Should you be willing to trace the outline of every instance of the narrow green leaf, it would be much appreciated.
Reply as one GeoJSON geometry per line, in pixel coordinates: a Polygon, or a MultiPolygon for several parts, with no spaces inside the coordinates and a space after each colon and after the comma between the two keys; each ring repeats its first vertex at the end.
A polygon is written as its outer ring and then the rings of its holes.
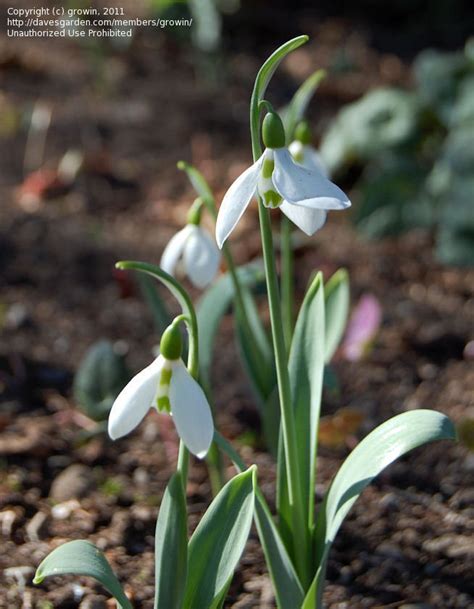
{"type": "MultiPolygon", "coordinates": [[[[322,275],[318,273],[308,290],[300,310],[296,324],[289,359],[289,371],[295,417],[296,434],[298,439],[298,458],[305,517],[309,535],[313,526],[315,473],[316,461],[317,435],[319,419],[324,366],[324,293],[322,275]]],[[[292,548],[291,515],[284,459],[279,459],[278,483],[278,509],[280,529],[292,555],[302,548],[292,548]]]]}
{"type": "MultiPolygon", "coordinates": [[[[255,519],[259,536],[265,555],[266,561],[272,581],[277,603],[278,609],[299,609],[303,600],[304,595],[302,587],[286,549],[261,490],[257,487],[256,492],[255,519]]],[[[216,432],[214,438],[216,443],[227,455],[232,461],[239,472],[245,471],[245,465],[231,444],[216,432]]]]}
{"type": "Polygon", "coordinates": [[[390,419],[371,432],[349,455],[336,475],[325,498],[318,517],[315,533],[317,573],[302,609],[312,609],[320,606],[322,592],[323,580],[328,554],[335,537],[345,517],[363,490],[384,468],[409,451],[424,444],[437,440],[456,438],[456,432],[453,424],[448,417],[436,411],[420,409],[401,414],[390,419]]]}
{"type": "MultiPolygon", "coordinates": [[[[216,334],[222,318],[229,308],[233,300],[234,290],[232,279],[228,272],[219,278],[203,295],[197,304],[196,310],[200,335],[199,348],[200,379],[207,392],[210,390],[211,382],[210,374],[216,334]]],[[[243,286],[253,286],[264,279],[261,262],[254,262],[238,269],[239,279],[243,286]]]]}
{"type": "Polygon", "coordinates": [[[298,123],[304,116],[308,105],[312,97],[326,74],[325,70],[319,69],[307,78],[298,89],[294,95],[284,114],[284,123],[289,145],[292,141],[295,129],[298,123]]]}
{"type": "Polygon", "coordinates": [[[37,569],[33,583],[40,584],[46,577],[72,574],[82,576],[90,576],[99,582],[119,603],[119,609],[133,609],[121,586],[103,553],[90,542],[82,540],[76,540],[64,544],[56,548],[43,560],[37,569]]]}
{"type": "Polygon", "coordinates": [[[170,323],[171,323],[172,317],[165,302],[159,293],[156,284],[150,276],[141,274],[138,277],[139,284],[145,301],[150,309],[157,333],[161,335],[170,323]]]}
{"type": "Polygon", "coordinates": [[[170,479],[163,497],[156,526],[155,545],[155,609],[181,609],[187,572],[187,525],[186,502],[182,477],[177,471],[170,479]]]}
{"type": "Polygon", "coordinates": [[[222,591],[227,585],[237,565],[246,544],[253,518],[254,510],[256,468],[253,466],[228,482],[213,501],[198,525],[189,543],[188,550],[188,576],[186,585],[183,609],[209,609],[217,599],[221,599],[222,591]]]}
{"type": "Polygon", "coordinates": [[[262,324],[255,301],[249,289],[243,286],[241,290],[247,325],[242,321],[242,312],[236,308],[235,323],[236,336],[239,348],[239,352],[246,371],[258,400],[258,405],[261,412],[276,385],[276,374],[272,348],[265,330],[262,324]]]}
{"type": "Polygon", "coordinates": [[[264,552],[268,569],[272,580],[278,608],[281,609],[299,609],[303,600],[304,593],[301,585],[285,546],[266,504],[262,499],[263,498],[258,492],[256,505],[255,509],[256,513],[256,522],[257,528],[264,552]]]}
{"type": "Polygon", "coordinates": [[[348,272],[344,269],[339,269],[328,281],[325,285],[325,311],[326,315],[325,342],[325,363],[328,364],[332,358],[343,336],[347,324],[350,296],[348,272]]]}

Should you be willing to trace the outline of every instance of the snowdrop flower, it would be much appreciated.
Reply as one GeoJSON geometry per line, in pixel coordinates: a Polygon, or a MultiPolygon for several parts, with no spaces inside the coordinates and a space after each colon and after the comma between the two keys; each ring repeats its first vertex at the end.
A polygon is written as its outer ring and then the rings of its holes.
{"type": "Polygon", "coordinates": [[[199,458],[205,458],[213,439],[214,427],[210,406],[201,387],[191,376],[181,359],[182,341],[178,323],[172,323],[163,334],[160,346],[160,355],[148,366],[140,372],[128,383],[115,400],[108,419],[108,432],[113,441],[129,433],[137,427],[152,406],[156,406],[159,411],[168,412],[173,418],[178,433],[188,450],[199,458]]]}
{"type": "Polygon", "coordinates": [[[163,253],[160,264],[161,268],[166,272],[174,276],[181,262],[185,274],[195,287],[202,289],[212,282],[217,273],[220,263],[220,253],[209,233],[200,227],[200,200],[197,199],[198,206],[193,205],[188,216],[188,223],[184,228],[174,235],[167,245],[163,253]]]}
{"type": "Polygon", "coordinates": [[[289,150],[295,162],[301,165],[310,171],[319,171],[324,177],[329,178],[328,172],[319,154],[311,144],[311,132],[307,121],[301,121],[297,126],[295,130],[295,140],[289,145],[289,150]]]}
{"type": "Polygon", "coordinates": [[[295,162],[285,144],[285,134],[282,122],[277,113],[269,112],[264,119],[262,127],[262,138],[266,148],[262,156],[233,183],[225,195],[219,211],[216,227],[216,240],[220,248],[233,230],[248,206],[253,196],[258,194],[267,208],[280,208],[283,213],[308,235],[312,235],[325,223],[326,211],[344,209],[350,206],[350,202],[344,192],[329,180],[320,170],[307,168],[295,162]]]}

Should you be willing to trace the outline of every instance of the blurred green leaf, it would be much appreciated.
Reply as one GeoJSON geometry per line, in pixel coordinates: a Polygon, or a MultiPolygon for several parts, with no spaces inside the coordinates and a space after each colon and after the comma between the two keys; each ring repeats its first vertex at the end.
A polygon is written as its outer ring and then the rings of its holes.
{"type": "Polygon", "coordinates": [[[325,363],[328,364],[331,360],[342,339],[348,321],[350,294],[348,272],[344,269],[338,269],[326,283],[324,287],[325,301],[325,363]]]}
{"type": "Polygon", "coordinates": [[[294,95],[288,106],[284,111],[282,116],[289,145],[293,139],[295,129],[299,121],[303,119],[308,105],[312,97],[326,74],[325,70],[319,69],[309,76],[298,89],[294,95]]]}
{"type": "Polygon", "coordinates": [[[101,551],[88,541],[77,540],[63,544],[51,552],[41,563],[37,569],[33,583],[39,584],[47,577],[73,574],[83,576],[90,576],[99,582],[118,602],[119,609],[133,609],[120,584],[112,570],[107,560],[101,551]]]}
{"type": "Polygon", "coordinates": [[[100,421],[106,419],[115,399],[132,376],[126,365],[124,356],[117,353],[113,346],[110,342],[102,340],[92,346],[85,355],[74,378],[73,391],[75,400],[82,411],[90,418],[96,421],[100,421]]]}
{"type": "Polygon", "coordinates": [[[156,282],[153,278],[147,275],[139,274],[138,279],[139,284],[145,300],[152,314],[155,325],[156,332],[161,335],[171,322],[172,317],[164,300],[158,292],[156,282]]]}
{"type": "MultiPolygon", "coordinates": [[[[215,337],[222,318],[228,310],[234,298],[234,289],[232,279],[228,272],[219,278],[202,296],[198,302],[196,308],[199,330],[199,353],[200,379],[207,392],[211,390],[211,371],[215,337]]],[[[240,282],[244,286],[254,286],[264,279],[262,263],[257,261],[241,267],[237,270],[240,282]]]]}

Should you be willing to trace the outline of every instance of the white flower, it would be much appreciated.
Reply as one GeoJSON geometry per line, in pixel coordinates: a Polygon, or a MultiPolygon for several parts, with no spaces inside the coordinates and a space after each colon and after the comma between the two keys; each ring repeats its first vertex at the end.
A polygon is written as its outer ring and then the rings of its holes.
{"type": "Polygon", "coordinates": [[[194,286],[202,289],[212,282],[217,273],[220,263],[220,253],[214,241],[208,233],[198,225],[190,223],[171,238],[163,253],[160,264],[161,268],[166,272],[174,276],[177,270],[178,264],[182,260],[184,273],[190,280],[194,286]]]}
{"type": "Polygon", "coordinates": [[[199,384],[192,378],[181,359],[167,359],[160,354],[153,362],[134,377],[119,394],[112,407],[108,422],[108,434],[114,440],[127,434],[137,427],[152,406],[168,412],[172,415],[178,434],[190,452],[202,459],[207,453],[212,442],[214,431],[214,426],[210,407],[203,391],[199,384]]]}
{"type": "Polygon", "coordinates": [[[308,235],[312,235],[324,224],[327,210],[341,210],[350,206],[350,201],[343,191],[329,180],[320,169],[314,168],[310,169],[295,162],[289,150],[284,145],[284,133],[280,118],[275,113],[268,113],[263,124],[262,131],[264,142],[267,146],[262,156],[233,183],[225,195],[219,211],[216,227],[216,240],[220,248],[233,230],[248,206],[253,196],[259,195],[266,207],[278,208],[308,235]]]}
{"type": "Polygon", "coordinates": [[[329,173],[320,155],[313,146],[309,144],[305,144],[298,140],[294,140],[289,146],[289,150],[295,162],[301,165],[310,171],[319,171],[324,177],[329,178],[329,173]]]}

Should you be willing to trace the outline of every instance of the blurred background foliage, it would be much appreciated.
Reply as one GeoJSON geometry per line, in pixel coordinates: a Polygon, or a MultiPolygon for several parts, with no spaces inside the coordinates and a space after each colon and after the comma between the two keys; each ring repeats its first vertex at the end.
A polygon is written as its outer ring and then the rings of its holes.
{"type": "Polygon", "coordinates": [[[354,221],[363,234],[373,238],[397,234],[420,226],[433,231],[438,259],[447,264],[469,265],[474,263],[474,146],[474,40],[470,38],[462,52],[445,52],[425,50],[416,57],[413,67],[415,86],[409,91],[393,88],[380,88],[370,91],[359,100],[342,108],[323,136],[321,147],[321,155],[334,175],[356,169],[354,221]]]}

